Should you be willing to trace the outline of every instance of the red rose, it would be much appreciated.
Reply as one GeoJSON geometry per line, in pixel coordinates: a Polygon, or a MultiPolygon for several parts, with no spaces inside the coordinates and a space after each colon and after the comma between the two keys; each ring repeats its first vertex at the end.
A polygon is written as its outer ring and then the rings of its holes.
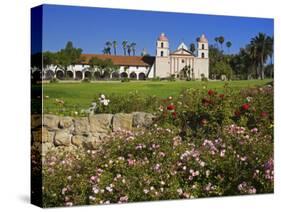
{"type": "Polygon", "coordinates": [[[175,112],[172,113],[173,118],[176,118],[177,117],[177,113],[175,112]]]}
{"type": "Polygon", "coordinates": [[[234,112],[234,114],[236,117],[240,117],[241,114],[240,111],[239,112],[238,110],[234,112]]]}
{"type": "Polygon", "coordinates": [[[175,108],[176,107],[172,104],[171,104],[167,106],[167,110],[174,110],[175,108]]]}
{"type": "Polygon", "coordinates": [[[219,96],[222,100],[224,98],[224,94],[220,94],[219,96]]]}
{"type": "Polygon", "coordinates": [[[248,110],[250,106],[250,105],[246,103],[242,105],[242,109],[244,110],[248,110]]]}
{"type": "Polygon", "coordinates": [[[260,113],[260,115],[262,118],[266,118],[268,115],[268,113],[263,111],[263,112],[260,113]]]}
{"type": "Polygon", "coordinates": [[[212,96],[213,95],[216,93],[214,91],[210,89],[208,92],[208,95],[212,96]]]}

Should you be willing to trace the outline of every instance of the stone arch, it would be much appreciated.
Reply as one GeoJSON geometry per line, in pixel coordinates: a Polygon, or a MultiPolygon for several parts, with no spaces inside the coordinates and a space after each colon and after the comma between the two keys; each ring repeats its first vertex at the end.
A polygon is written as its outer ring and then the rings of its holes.
{"type": "Polygon", "coordinates": [[[129,75],[130,79],[137,79],[137,74],[135,72],[131,72],[133,73],[129,73],[131,74],[129,75]]]}
{"type": "Polygon", "coordinates": [[[126,72],[122,72],[120,76],[122,77],[120,78],[128,78],[128,74],[126,72]]]}
{"type": "Polygon", "coordinates": [[[49,69],[50,70],[46,70],[44,74],[44,79],[46,80],[50,80],[54,78],[55,74],[53,70],[49,69]]]}
{"type": "Polygon", "coordinates": [[[66,79],[73,79],[74,74],[73,73],[72,71],[68,70],[67,69],[66,75],[66,79]]]}
{"type": "Polygon", "coordinates": [[[87,70],[83,73],[85,74],[85,78],[90,79],[92,78],[92,73],[89,71],[87,70]]]}
{"type": "Polygon", "coordinates": [[[120,77],[118,72],[116,71],[112,73],[112,79],[119,79],[119,77],[120,77]]]}
{"type": "Polygon", "coordinates": [[[101,73],[99,71],[95,71],[97,72],[94,72],[94,76],[95,80],[100,80],[101,78],[101,73]]]}
{"type": "Polygon", "coordinates": [[[56,73],[56,78],[60,80],[63,80],[65,77],[64,72],[61,70],[57,70],[56,73]]]}
{"type": "Polygon", "coordinates": [[[102,78],[105,79],[110,79],[110,72],[108,71],[104,71],[102,78]]]}
{"type": "Polygon", "coordinates": [[[145,74],[142,72],[140,73],[139,74],[139,80],[145,80],[146,78],[145,74]]]}
{"type": "Polygon", "coordinates": [[[82,80],[83,76],[83,73],[81,71],[77,71],[75,72],[76,78],[74,79],[78,80],[82,80]]]}

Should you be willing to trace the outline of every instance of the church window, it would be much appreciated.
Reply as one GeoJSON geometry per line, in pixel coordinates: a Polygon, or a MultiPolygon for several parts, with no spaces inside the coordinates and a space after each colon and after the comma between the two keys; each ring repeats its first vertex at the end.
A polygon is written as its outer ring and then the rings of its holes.
{"type": "Polygon", "coordinates": [[[185,62],[183,58],[182,61],[183,64],[185,62]]]}
{"type": "Polygon", "coordinates": [[[202,48],[203,50],[205,46],[203,45],[205,44],[202,44],[202,48]]]}
{"type": "Polygon", "coordinates": [[[161,57],[165,56],[164,55],[164,52],[162,50],[161,52],[161,57]]]}
{"type": "Polygon", "coordinates": [[[205,54],[203,52],[201,55],[202,58],[205,58],[205,54]]]}
{"type": "Polygon", "coordinates": [[[162,41],[161,43],[161,48],[165,47],[164,46],[164,43],[162,41]]]}

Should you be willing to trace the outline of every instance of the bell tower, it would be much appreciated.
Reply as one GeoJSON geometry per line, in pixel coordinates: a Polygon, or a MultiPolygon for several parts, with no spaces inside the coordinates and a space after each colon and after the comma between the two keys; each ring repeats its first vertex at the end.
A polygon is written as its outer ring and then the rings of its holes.
{"type": "Polygon", "coordinates": [[[164,35],[166,34],[162,33],[161,34],[157,40],[156,47],[156,56],[159,57],[165,57],[169,56],[169,43],[168,38],[164,35]]]}
{"type": "Polygon", "coordinates": [[[169,43],[168,39],[164,33],[161,33],[156,42],[156,48],[155,67],[155,72],[154,77],[156,77],[165,78],[170,76],[170,68],[169,59],[170,61],[169,43]]]}
{"type": "Polygon", "coordinates": [[[197,57],[202,59],[204,58],[208,59],[209,58],[208,51],[209,53],[208,45],[208,41],[204,34],[202,34],[200,38],[198,40],[198,44],[197,48],[198,53],[197,57]]]}

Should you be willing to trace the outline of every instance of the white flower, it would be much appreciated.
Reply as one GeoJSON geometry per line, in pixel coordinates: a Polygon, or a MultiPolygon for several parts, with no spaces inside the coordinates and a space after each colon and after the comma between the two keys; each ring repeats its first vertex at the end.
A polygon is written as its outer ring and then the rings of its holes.
{"type": "Polygon", "coordinates": [[[99,189],[95,187],[93,187],[92,190],[95,194],[98,194],[99,193],[99,189]]]}
{"type": "Polygon", "coordinates": [[[177,192],[181,195],[183,192],[184,191],[180,188],[181,189],[177,189],[177,192]]]}
{"type": "Polygon", "coordinates": [[[103,99],[105,99],[105,95],[103,94],[101,94],[100,98],[103,99]]]}
{"type": "Polygon", "coordinates": [[[149,191],[148,189],[144,189],[143,191],[146,195],[149,191]]]}
{"type": "Polygon", "coordinates": [[[247,102],[251,102],[253,98],[249,96],[246,98],[247,102]]]}
{"type": "Polygon", "coordinates": [[[106,189],[108,191],[111,193],[113,190],[110,186],[107,186],[106,189]]]}
{"type": "Polygon", "coordinates": [[[91,196],[89,196],[89,199],[93,201],[96,199],[95,197],[91,196]]]}

